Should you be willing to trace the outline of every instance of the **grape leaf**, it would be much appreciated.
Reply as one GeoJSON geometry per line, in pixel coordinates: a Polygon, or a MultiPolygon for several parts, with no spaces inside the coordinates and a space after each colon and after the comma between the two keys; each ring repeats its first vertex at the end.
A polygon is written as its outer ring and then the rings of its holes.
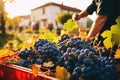
{"type": "Polygon", "coordinates": [[[116,20],[117,24],[116,24],[112,26],[111,27],[112,38],[112,42],[113,40],[115,44],[120,44],[120,18],[119,16],[116,20]]]}
{"type": "Polygon", "coordinates": [[[10,56],[14,55],[14,51],[9,49],[8,52],[9,57],[10,56]]]}
{"type": "Polygon", "coordinates": [[[112,25],[111,28],[111,32],[114,34],[119,34],[120,36],[120,25],[116,24],[117,25],[112,25]]]}
{"type": "Polygon", "coordinates": [[[68,31],[62,30],[61,31],[61,35],[66,34],[68,34],[68,31]]]}
{"type": "Polygon", "coordinates": [[[105,31],[100,35],[104,38],[109,37],[111,37],[111,31],[109,30],[107,30],[105,31]]]}
{"type": "Polygon", "coordinates": [[[111,31],[107,30],[105,31],[100,35],[104,38],[106,38],[103,42],[106,48],[111,48],[113,46],[111,40],[112,38],[111,31]]]}
{"type": "Polygon", "coordinates": [[[105,46],[107,49],[112,47],[113,46],[111,40],[110,36],[109,38],[106,38],[103,42],[105,46]]]}
{"type": "Polygon", "coordinates": [[[108,48],[112,47],[115,43],[116,44],[119,45],[120,43],[120,18],[119,16],[116,20],[116,22],[117,24],[111,26],[111,29],[103,32],[101,35],[103,38],[106,38],[104,42],[104,45],[108,48]]]}
{"type": "Polygon", "coordinates": [[[23,50],[25,48],[29,48],[31,45],[33,47],[35,40],[36,39],[31,38],[27,40],[22,43],[23,47],[22,45],[23,50]]]}
{"type": "Polygon", "coordinates": [[[73,21],[74,20],[70,19],[65,23],[64,24],[64,28],[68,31],[70,32],[71,31],[78,27],[78,26],[77,22],[73,22],[73,21]]]}
{"type": "Polygon", "coordinates": [[[116,50],[114,58],[116,59],[120,59],[120,48],[116,50]]]}
{"type": "Polygon", "coordinates": [[[44,35],[44,38],[48,40],[53,41],[54,39],[55,38],[54,33],[50,32],[51,31],[46,31],[44,35]]]}
{"type": "Polygon", "coordinates": [[[69,80],[70,77],[70,73],[68,72],[67,71],[64,67],[57,66],[56,69],[56,74],[55,72],[56,78],[57,78],[61,80],[69,80]]]}
{"type": "Polygon", "coordinates": [[[31,68],[34,76],[37,77],[38,73],[40,70],[41,65],[35,64],[30,65],[33,66],[31,68]]]}
{"type": "Polygon", "coordinates": [[[118,34],[112,34],[112,42],[115,44],[120,44],[120,35],[118,34]]]}
{"type": "Polygon", "coordinates": [[[10,55],[8,56],[10,56],[14,55],[14,51],[11,50],[7,48],[3,48],[5,49],[1,49],[0,52],[0,58],[4,56],[10,55]]]}
{"type": "Polygon", "coordinates": [[[116,20],[117,24],[120,25],[120,15],[116,20]]]}

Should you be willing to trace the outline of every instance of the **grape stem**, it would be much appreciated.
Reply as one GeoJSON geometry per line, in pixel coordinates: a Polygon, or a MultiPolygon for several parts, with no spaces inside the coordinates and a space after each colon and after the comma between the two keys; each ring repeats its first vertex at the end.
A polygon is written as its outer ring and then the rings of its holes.
{"type": "Polygon", "coordinates": [[[100,45],[101,41],[99,41],[97,45],[97,48],[99,56],[102,57],[102,54],[100,50],[101,49],[100,45]]]}

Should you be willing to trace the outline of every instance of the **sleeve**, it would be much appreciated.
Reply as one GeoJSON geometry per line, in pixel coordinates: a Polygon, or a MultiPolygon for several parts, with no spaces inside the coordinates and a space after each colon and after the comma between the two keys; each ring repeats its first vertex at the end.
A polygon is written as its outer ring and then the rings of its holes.
{"type": "Polygon", "coordinates": [[[96,12],[97,7],[94,0],[93,0],[91,4],[88,6],[86,10],[87,10],[89,14],[92,14],[95,10],[96,12]]]}
{"type": "Polygon", "coordinates": [[[97,9],[97,14],[102,15],[113,15],[114,12],[113,3],[112,1],[114,0],[102,0],[98,6],[97,9]]]}

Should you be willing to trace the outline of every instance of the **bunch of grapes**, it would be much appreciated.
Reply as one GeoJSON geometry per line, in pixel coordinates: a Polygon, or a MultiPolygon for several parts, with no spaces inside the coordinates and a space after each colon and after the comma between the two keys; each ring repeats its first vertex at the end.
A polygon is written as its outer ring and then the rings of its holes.
{"type": "Polygon", "coordinates": [[[45,39],[39,39],[39,40],[35,42],[34,47],[35,47],[34,50],[31,46],[30,49],[25,48],[24,50],[20,51],[18,56],[22,59],[21,60],[19,64],[24,67],[29,67],[31,63],[32,64],[38,64],[43,65],[44,62],[47,62],[52,61],[54,65],[55,63],[56,65],[56,63],[61,55],[61,54],[57,47],[56,48],[56,44],[45,39]]]}
{"type": "Polygon", "coordinates": [[[29,59],[34,59],[36,57],[36,53],[34,49],[31,47],[29,49],[25,48],[24,50],[20,51],[18,56],[22,59],[27,60],[25,59],[31,58],[29,59]]]}
{"type": "Polygon", "coordinates": [[[35,58],[36,56],[36,54],[33,48],[31,46],[29,49],[25,48],[24,50],[20,51],[18,55],[21,59],[21,60],[19,64],[20,65],[24,67],[29,67],[31,63],[31,60],[35,58]]]}
{"type": "Polygon", "coordinates": [[[39,57],[44,61],[42,62],[46,62],[51,61],[55,64],[61,55],[60,51],[58,49],[55,44],[56,43],[49,42],[47,43],[42,46],[38,46],[38,49],[37,50],[39,54],[39,57]]]}
{"type": "Polygon", "coordinates": [[[46,40],[48,39],[40,39],[34,43],[34,46],[36,50],[37,50],[39,46],[42,46],[50,41],[46,40]]]}
{"type": "MultiPolygon", "coordinates": [[[[95,51],[89,43],[88,41],[77,38],[71,38],[69,39],[62,41],[64,42],[59,43],[59,50],[64,53],[63,54],[59,60],[58,61],[57,65],[59,65],[67,69],[72,75],[73,76],[69,79],[72,80],[78,80],[79,77],[81,77],[85,80],[116,80],[118,79],[117,72],[115,66],[115,60],[111,57],[105,57],[105,55],[100,56],[96,54],[100,54],[99,53],[95,51]],[[113,75],[115,76],[112,76],[113,75]]],[[[109,52],[107,52],[106,54],[107,56],[109,52]]],[[[105,54],[104,52],[103,54],[105,54]]]]}
{"type": "Polygon", "coordinates": [[[79,49],[81,49],[79,50],[87,48],[93,51],[95,51],[91,45],[90,45],[89,41],[78,38],[69,38],[71,39],[67,39],[59,43],[58,42],[58,47],[61,52],[64,53],[66,52],[67,48],[71,47],[70,48],[76,47],[74,48],[79,49]]]}
{"type": "Polygon", "coordinates": [[[74,68],[72,75],[77,78],[80,77],[81,77],[85,80],[116,80],[118,79],[117,70],[116,72],[115,62],[113,58],[101,57],[100,57],[97,55],[93,55],[93,53],[91,52],[87,52],[89,53],[81,53],[78,57],[78,61],[79,65],[74,68]]]}
{"type": "Polygon", "coordinates": [[[118,77],[115,65],[116,64],[113,58],[101,57],[97,56],[99,55],[94,55],[94,52],[90,51],[89,49],[75,50],[75,48],[68,48],[67,50],[61,58],[60,60],[59,58],[58,65],[59,65],[67,69],[69,73],[70,72],[72,74],[72,78],[71,76],[70,80],[78,80],[79,77],[81,77],[85,80],[117,80],[118,78],[118,77]]]}

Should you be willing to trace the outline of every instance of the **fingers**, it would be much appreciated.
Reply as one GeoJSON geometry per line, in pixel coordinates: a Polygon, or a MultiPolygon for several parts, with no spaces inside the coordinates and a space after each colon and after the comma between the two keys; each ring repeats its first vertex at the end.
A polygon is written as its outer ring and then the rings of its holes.
{"type": "Polygon", "coordinates": [[[76,13],[75,12],[72,16],[72,20],[74,21],[78,21],[79,19],[79,15],[76,13]]]}

